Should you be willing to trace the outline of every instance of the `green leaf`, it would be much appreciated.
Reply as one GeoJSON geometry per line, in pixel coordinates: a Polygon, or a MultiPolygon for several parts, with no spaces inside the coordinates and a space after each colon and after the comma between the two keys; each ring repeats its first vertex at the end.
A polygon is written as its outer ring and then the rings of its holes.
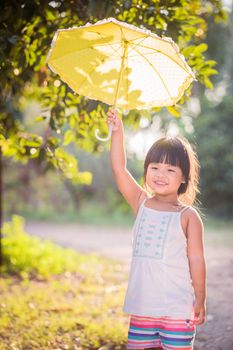
{"type": "Polygon", "coordinates": [[[204,69],[206,70],[204,71],[206,75],[210,76],[211,75],[215,75],[219,73],[217,70],[209,68],[206,68],[208,69],[204,69]]]}
{"type": "Polygon", "coordinates": [[[191,45],[187,47],[182,50],[182,54],[186,57],[187,57],[194,53],[195,46],[193,45],[191,45]]]}
{"type": "Polygon", "coordinates": [[[207,88],[212,89],[213,89],[213,85],[209,78],[208,77],[204,77],[204,84],[207,88]]]}
{"type": "Polygon", "coordinates": [[[195,46],[194,51],[195,54],[199,54],[204,52],[208,49],[208,45],[206,43],[202,43],[202,44],[195,46]]]}
{"type": "Polygon", "coordinates": [[[91,173],[89,172],[79,172],[77,179],[78,183],[81,184],[86,185],[90,185],[92,182],[93,177],[91,173]]]}
{"type": "Polygon", "coordinates": [[[47,9],[45,13],[47,20],[52,21],[56,20],[56,16],[55,15],[51,10],[47,9]]]}
{"type": "Polygon", "coordinates": [[[212,60],[206,60],[205,63],[207,65],[210,67],[212,67],[216,65],[218,63],[216,61],[212,60]]]}
{"type": "Polygon", "coordinates": [[[37,122],[44,121],[48,118],[44,116],[39,116],[35,118],[36,123],[37,122]]]}
{"type": "Polygon", "coordinates": [[[66,146],[72,142],[75,141],[75,135],[72,130],[68,130],[65,132],[63,145],[66,146]]]}
{"type": "Polygon", "coordinates": [[[75,128],[75,127],[77,124],[77,115],[73,114],[69,116],[69,124],[71,128],[75,128]]]}
{"type": "Polygon", "coordinates": [[[171,115],[173,115],[175,117],[180,117],[180,112],[178,111],[178,107],[170,106],[168,107],[167,108],[167,109],[171,115]]]}

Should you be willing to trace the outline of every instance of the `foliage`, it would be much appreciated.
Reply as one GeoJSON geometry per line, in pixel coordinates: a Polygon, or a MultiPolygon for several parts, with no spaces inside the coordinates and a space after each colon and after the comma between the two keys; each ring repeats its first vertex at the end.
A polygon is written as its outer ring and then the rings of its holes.
{"type": "Polygon", "coordinates": [[[227,82],[227,85],[230,90],[229,92],[230,94],[233,89],[232,79],[233,75],[233,63],[232,59],[233,49],[233,7],[229,15],[229,20],[225,23],[219,23],[217,24],[210,20],[209,23],[209,29],[207,34],[208,48],[208,53],[207,51],[208,56],[217,61],[217,69],[219,73],[214,79],[214,85],[224,83],[222,82],[227,82]]]}
{"type": "MultiPolygon", "coordinates": [[[[74,222],[98,225],[108,225],[112,223],[119,225],[128,225],[132,223],[132,212],[130,208],[124,200],[120,192],[117,190],[109,163],[109,154],[106,150],[100,154],[94,156],[80,149],[77,149],[73,151],[75,158],[79,159],[80,170],[86,169],[94,174],[93,180],[90,185],[81,185],[77,186],[69,181],[63,181],[59,174],[55,173],[51,170],[44,173],[42,165],[38,166],[36,159],[31,160],[25,165],[16,164],[9,159],[5,159],[4,164],[5,173],[9,175],[5,178],[5,197],[8,201],[4,203],[5,217],[10,217],[13,213],[21,215],[30,220],[43,220],[61,222],[74,222]]],[[[143,164],[139,160],[128,158],[127,165],[134,178],[140,181],[143,171],[143,164]]]]}
{"type": "MultiPolygon", "coordinates": [[[[2,242],[4,254],[3,259],[4,264],[1,268],[1,272],[13,273],[14,274],[19,275],[24,278],[32,277],[41,278],[48,278],[52,275],[56,274],[60,274],[66,271],[77,271],[78,268],[82,271],[81,265],[85,259],[84,256],[78,256],[74,250],[70,249],[64,249],[48,241],[41,241],[36,237],[28,235],[24,230],[24,221],[22,217],[14,215],[11,222],[6,222],[3,227],[3,238],[2,242]]],[[[90,267],[95,261],[95,257],[90,258],[90,267]]]]}
{"type": "Polygon", "coordinates": [[[233,177],[233,154],[232,150],[233,136],[232,129],[233,125],[232,116],[233,103],[232,101],[233,83],[233,66],[232,62],[233,46],[233,11],[229,15],[230,19],[228,23],[215,25],[211,20],[209,24],[211,30],[208,33],[208,42],[209,46],[208,55],[218,61],[219,76],[214,79],[215,86],[214,90],[203,93],[203,89],[199,90],[198,94],[200,106],[200,112],[193,120],[194,133],[189,136],[196,144],[198,154],[201,164],[201,201],[211,215],[215,215],[218,217],[233,218],[233,207],[232,203],[233,197],[232,185],[233,177]]]}
{"type": "Polygon", "coordinates": [[[233,149],[232,151],[233,137],[232,131],[233,125],[232,115],[233,105],[232,96],[227,96],[216,106],[211,106],[209,102],[208,107],[203,114],[194,120],[195,136],[194,136],[201,165],[201,196],[203,204],[209,211],[213,215],[217,215],[222,217],[233,218],[233,190],[232,186],[233,180],[233,149]]]}
{"type": "MultiPolygon", "coordinates": [[[[82,25],[89,21],[94,22],[103,17],[112,16],[133,24],[146,27],[163,35],[172,36],[178,43],[182,52],[195,72],[197,77],[205,86],[210,87],[211,83],[209,77],[217,73],[213,68],[215,62],[205,59],[203,53],[208,48],[204,41],[207,28],[207,18],[214,16],[215,20],[225,20],[226,14],[222,8],[220,0],[213,0],[207,3],[198,0],[192,1],[184,0],[177,2],[173,0],[167,1],[133,1],[112,0],[111,2],[93,1],[32,1],[19,0],[21,1],[3,1],[0,17],[1,27],[0,56],[1,60],[0,73],[1,84],[0,91],[0,120],[1,144],[4,156],[13,156],[15,159],[25,161],[29,158],[36,157],[42,159],[46,157],[66,176],[74,181],[90,183],[90,175],[79,176],[79,172],[73,160],[72,174],[67,169],[67,165],[60,166],[61,161],[68,164],[71,160],[66,151],[54,151],[75,142],[84,149],[90,152],[98,152],[102,150],[94,136],[94,129],[99,125],[105,133],[107,129],[105,123],[107,106],[96,102],[90,101],[71,93],[70,89],[49,71],[46,66],[46,56],[56,29],[82,25]],[[45,110],[38,119],[38,123],[48,119],[49,125],[48,131],[43,138],[39,137],[35,140],[35,136],[30,134],[25,128],[23,120],[24,102],[30,99],[36,99],[44,106],[45,110]]],[[[127,116],[126,121],[131,124],[137,126],[140,118],[139,112],[132,112],[127,116]]],[[[177,116],[178,110],[174,108],[169,111],[177,116]]],[[[182,103],[189,97],[190,89],[181,102],[182,103]]]]}

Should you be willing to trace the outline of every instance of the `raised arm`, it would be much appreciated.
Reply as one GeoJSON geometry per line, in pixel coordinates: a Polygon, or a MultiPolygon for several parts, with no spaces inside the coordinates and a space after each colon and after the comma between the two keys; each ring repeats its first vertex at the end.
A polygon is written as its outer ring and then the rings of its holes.
{"type": "Polygon", "coordinates": [[[111,140],[110,156],[112,168],[118,189],[132,208],[135,214],[137,213],[139,203],[139,199],[145,198],[147,195],[143,188],[138,184],[130,173],[127,169],[126,164],[126,156],[124,138],[124,130],[122,120],[118,116],[116,111],[110,110],[108,113],[108,124],[113,123],[113,130],[111,140]]]}
{"type": "Polygon", "coordinates": [[[206,312],[206,266],[204,252],[203,226],[202,220],[195,210],[191,209],[192,210],[188,210],[189,214],[188,216],[187,239],[187,251],[189,262],[192,281],[194,289],[195,296],[194,309],[195,316],[197,319],[196,324],[201,324],[205,322],[206,312]]]}

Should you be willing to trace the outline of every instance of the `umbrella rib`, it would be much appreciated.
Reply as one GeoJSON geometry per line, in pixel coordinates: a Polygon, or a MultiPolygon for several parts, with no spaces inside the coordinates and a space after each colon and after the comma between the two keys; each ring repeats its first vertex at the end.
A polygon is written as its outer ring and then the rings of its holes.
{"type": "MultiPolygon", "coordinates": [[[[166,53],[159,50],[154,49],[154,48],[142,45],[141,46],[141,47],[152,50],[163,55],[167,57],[171,60],[176,64],[188,74],[191,75],[193,74],[189,73],[191,72],[187,70],[186,67],[184,67],[170,56],[171,55],[166,54],[166,53]]],[[[184,63],[185,65],[185,62],[184,63]]]]}
{"type": "MultiPolygon", "coordinates": [[[[128,102],[128,45],[129,43],[127,39],[126,39],[124,34],[125,34],[122,27],[120,25],[119,30],[120,28],[121,38],[121,44],[123,41],[124,45],[123,54],[121,64],[120,73],[118,81],[118,85],[120,84],[121,76],[123,70],[125,69],[127,73],[126,90],[126,99],[128,102]],[[125,61],[127,61],[126,68],[125,65],[125,61]]],[[[116,104],[118,96],[116,96],[115,99],[115,104],[116,104]]],[[[118,90],[119,86],[117,88],[117,95],[118,95],[118,90]]]]}
{"type": "MultiPolygon", "coordinates": [[[[131,49],[128,53],[128,55],[136,47],[140,45],[142,46],[141,47],[149,49],[158,52],[156,53],[161,53],[166,56],[174,62],[182,69],[187,73],[187,74],[192,75],[188,69],[187,69],[174,60],[171,56],[161,51],[157,50],[152,47],[144,46],[146,45],[141,45],[141,42],[142,42],[149,37],[151,37],[155,40],[155,38],[153,38],[150,34],[146,36],[140,41],[136,44],[130,44],[133,41],[137,40],[137,38],[127,42],[131,45],[131,49]],[[134,45],[134,47],[132,46],[134,45]]],[[[164,40],[162,38],[158,37],[156,39],[157,39],[164,42],[164,40]]],[[[183,63],[186,65],[186,62],[183,63]]]]}
{"type": "Polygon", "coordinates": [[[128,102],[129,100],[128,96],[129,90],[129,86],[128,71],[129,67],[128,66],[128,55],[127,53],[126,60],[126,69],[125,67],[126,73],[126,100],[128,104],[130,102],[128,102]]]}
{"type": "Polygon", "coordinates": [[[138,53],[143,59],[147,61],[147,62],[152,68],[158,76],[162,82],[168,94],[172,100],[174,100],[170,93],[168,88],[164,80],[161,75],[158,71],[151,63],[147,58],[140,53],[140,51],[138,51],[135,47],[134,50],[138,52],[138,53]]]}
{"type": "Polygon", "coordinates": [[[135,47],[141,45],[142,42],[150,36],[151,35],[148,35],[144,37],[143,36],[142,40],[137,43],[138,44],[131,44],[132,42],[133,41],[137,39],[134,39],[130,41],[129,40],[130,47],[131,45],[131,50],[127,53],[129,54],[133,49],[134,51],[134,49],[133,45],[135,45],[135,47]]]}
{"type": "MultiPolygon", "coordinates": [[[[94,66],[92,70],[87,74],[91,77],[91,74],[92,76],[94,70],[95,70],[98,65],[98,64],[94,66]]],[[[85,83],[86,79],[85,77],[79,86],[79,88],[85,83]]],[[[102,64],[103,63],[110,57],[106,56],[108,57],[104,57],[106,58],[102,60],[102,64]]],[[[104,40],[103,36],[98,32],[96,32],[100,37],[104,40]]],[[[121,57],[119,53],[113,48],[113,52],[114,51],[121,57]]],[[[110,45],[111,47],[112,49],[112,45],[110,45]]],[[[118,83],[119,85],[119,80],[118,83]]],[[[103,43],[102,45],[104,45],[103,43]]],[[[117,92],[118,94],[118,91],[117,92]]]]}
{"type": "Polygon", "coordinates": [[[123,36],[122,28],[119,29],[121,29],[121,33],[123,40],[124,44],[123,55],[121,58],[121,65],[118,79],[116,89],[114,100],[114,105],[113,103],[114,109],[116,106],[118,97],[120,82],[121,82],[122,72],[124,68],[124,62],[126,57],[126,53],[128,48],[128,43],[124,37],[123,36]]]}
{"type": "MultiPolygon", "coordinates": [[[[79,53],[85,50],[91,50],[89,49],[95,50],[95,47],[85,47],[87,48],[83,48],[79,50],[77,50],[76,49],[75,54],[76,52],[79,53]]],[[[69,53],[71,52],[69,52],[65,54],[59,56],[59,58],[67,56],[71,54],[72,53],[74,52],[69,53]]],[[[119,57],[121,57],[118,51],[114,49],[113,49],[118,56],[119,57]]],[[[102,44],[103,46],[105,45],[106,47],[106,44],[102,44]]],[[[94,45],[97,46],[101,46],[99,45],[94,45]]],[[[117,58],[116,55],[115,57],[117,58]]]]}
{"type": "MultiPolygon", "coordinates": [[[[117,42],[112,43],[114,44],[107,44],[109,45],[103,44],[95,44],[95,47],[99,46],[97,47],[104,46],[108,46],[109,47],[110,46],[113,51],[119,56],[117,57],[121,57],[121,56],[117,50],[112,47],[113,45],[117,44],[121,45],[120,41],[119,43],[117,42]]],[[[79,51],[81,51],[80,49],[79,51]]]]}
{"type": "MultiPolygon", "coordinates": [[[[119,57],[120,56],[121,57],[119,53],[117,52],[119,51],[117,51],[113,48],[112,47],[113,44],[110,44],[110,46],[113,50],[113,51],[117,53],[119,57]]],[[[104,41],[105,39],[99,32],[96,32],[104,41]]],[[[99,45],[97,46],[103,45],[105,44],[100,44],[98,45],[99,44],[95,45],[95,46],[99,45]]],[[[121,45],[121,42],[118,43],[121,45]]],[[[109,44],[108,45],[109,47],[109,44]]]]}
{"type": "MultiPolygon", "coordinates": [[[[97,67],[99,65],[97,64],[90,70],[92,71],[88,72],[88,76],[92,77],[91,76],[97,67]]],[[[85,77],[80,84],[78,88],[79,90],[80,88],[83,84],[84,84],[87,79],[86,77],[85,77]]],[[[103,63],[108,59],[110,58],[108,57],[106,57],[100,62],[103,63]]],[[[111,61],[114,61],[112,58],[111,61]]]]}
{"type": "MultiPolygon", "coordinates": [[[[81,52],[79,51],[87,50],[91,48],[91,49],[95,49],[95,47],[106,46],[104,47],[108,46],[111,46],[111,47],[113,50],[118,56],[119,57],[120,55],[118,51],[112,47],[112,45],[100,44],[94,44],[96,45],[92,46],[78,50],[75,51],[77,52],[81,52]]],[[[119,43],[113,43],[114,45],[119,43]]]]}

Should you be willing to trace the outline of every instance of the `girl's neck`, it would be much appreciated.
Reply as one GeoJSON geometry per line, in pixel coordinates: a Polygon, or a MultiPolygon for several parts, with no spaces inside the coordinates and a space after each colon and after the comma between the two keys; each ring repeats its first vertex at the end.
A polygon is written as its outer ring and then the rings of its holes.
{"type": "Polygon", "coordinates": [[[176,208],[182,206],[182,204],[179,200],[179,199],[177,195],[167,196],[163,196],[156,194],[152,197],[152,198],[158,206],[165,207],[169,207],[176,208]]]}
{"type": "Polygon", "coordinates": [[[153,197],[155,200],[161,203],[168,204],[172,204],[179,203],[179,200],[178,195],[174,195],[162,196],[158,194],[155,194],[153,197]]]}

